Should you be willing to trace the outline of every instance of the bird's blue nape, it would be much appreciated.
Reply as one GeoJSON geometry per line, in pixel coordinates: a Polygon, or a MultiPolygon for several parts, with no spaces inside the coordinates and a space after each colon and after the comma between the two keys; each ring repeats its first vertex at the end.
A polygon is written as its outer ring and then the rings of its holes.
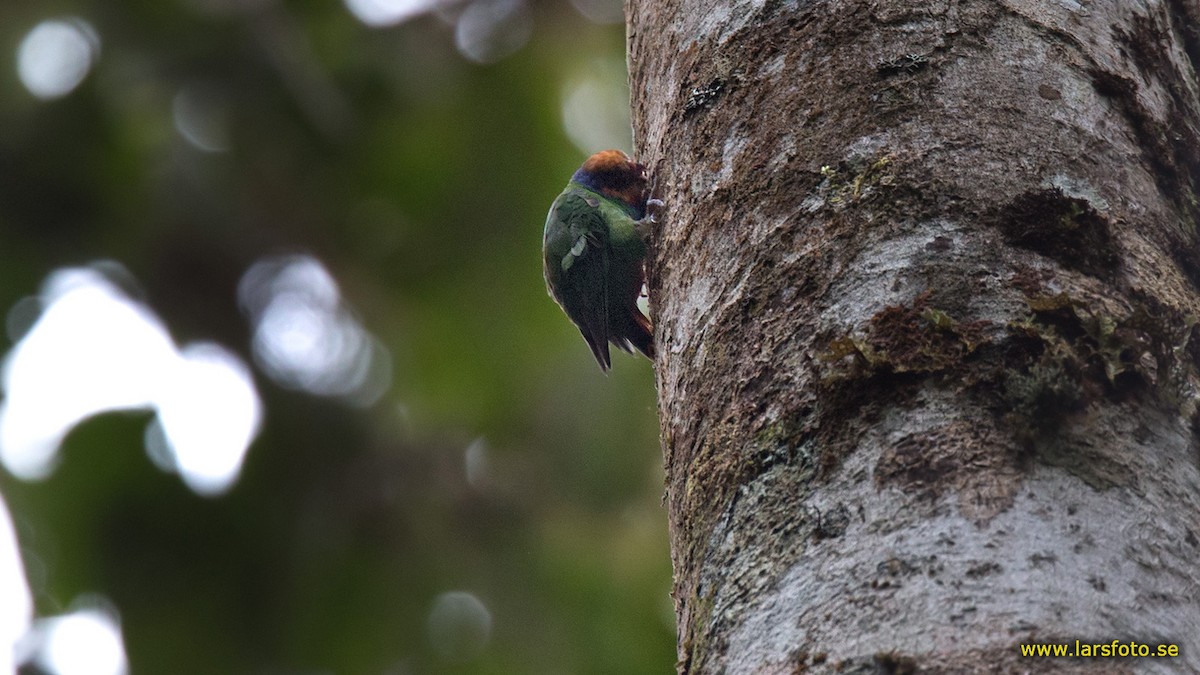
{"type": "Polygon", "coordinates": [[[576,183],[596,192],[600,191],[600,183],[598,175],[581,167],[571,176],[571,181],[576,183]]]}
{"type": "Polygon", "coordinates": [[[571,182],[609,198],[625,207],[633,219],[637,220],[644,217],[645,211],[639,204],[631,203],[617,194],[613,194],[605,183],[603,175],[585,169],[581,167],[571,176],[571,182]]]}

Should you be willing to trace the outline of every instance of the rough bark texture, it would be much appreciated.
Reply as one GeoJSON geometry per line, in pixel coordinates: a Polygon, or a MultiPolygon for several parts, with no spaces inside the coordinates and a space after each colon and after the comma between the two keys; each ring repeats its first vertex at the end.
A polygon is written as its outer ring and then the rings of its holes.
{"type": "Polygon", "coordinates": [[[1200,441],[1197,434],[1200,256],[1197,180],[1200,176],[1200,11],[1192,0],[825,0],[644,0],[629,5],[629,52],[638,155],[655,169],[669,212],[653,250],[649,286],[660,357],[656,365],[671,528],[681,672],[1200,672],[1200,441]],[[1078,640],[1179,644],[1178,659],[1021,659],[1018,644],[1078,640]]]}

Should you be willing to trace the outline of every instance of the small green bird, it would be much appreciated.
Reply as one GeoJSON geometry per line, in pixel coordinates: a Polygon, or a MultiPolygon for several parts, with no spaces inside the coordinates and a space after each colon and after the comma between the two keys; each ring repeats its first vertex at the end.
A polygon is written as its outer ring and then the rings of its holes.
{"type": "Polygon", "coordinates": [[[651,199],[646,168],[618,150],[607,150],[592,155],[575,173],[564,190],[552,203],[545,226],[543,245],[544,273],[549,293],[581,332],[603,371],[611,368],[610,343],[631,354],[635,348],[653,360],[654,350],[651,321],[638,309],[637,302],[645,280],[646,236],[655,218],[647,213],[647,207],[661,206],[662,201],[651,199]]]}

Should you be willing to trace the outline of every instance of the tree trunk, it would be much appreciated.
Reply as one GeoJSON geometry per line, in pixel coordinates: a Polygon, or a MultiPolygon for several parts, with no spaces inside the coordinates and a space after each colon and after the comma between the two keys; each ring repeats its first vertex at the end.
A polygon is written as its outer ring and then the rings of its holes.
{"type": "Polygon", "coordinates": [[[653,245],[649,282],[659,357],[656,366],[667,480],[680,672],[779,673],[806,672],[1200,672],[1200,371],[1200,254],[1197,179],[1200,175],[1200,11],[1191,0],[953,0],[921,3],[902,0],[646,0],[629,6],[629,54],[638,155],[653,168],[669,212],[653,245]],[[1177,659],[1022,659],[1021,642],[1178,644],[1177,659]]]}

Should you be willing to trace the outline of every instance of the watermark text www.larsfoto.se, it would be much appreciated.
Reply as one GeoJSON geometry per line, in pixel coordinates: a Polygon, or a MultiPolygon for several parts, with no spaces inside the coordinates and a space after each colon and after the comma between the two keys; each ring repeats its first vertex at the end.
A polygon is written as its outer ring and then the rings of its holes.
{"type": "Polygon", "coordinates": [[[1150,644],[1128,641],[1112,640],[1111,642],[1097,643],[1076,640],[1072,643],[1033,643],[1020,645],[1021,655],[1031,657],[1079,657],[1102,658],[1137,657],[1163,657],[1167,658],[1179,656],[1179,647],[1175,644],[1150,644]]]}

